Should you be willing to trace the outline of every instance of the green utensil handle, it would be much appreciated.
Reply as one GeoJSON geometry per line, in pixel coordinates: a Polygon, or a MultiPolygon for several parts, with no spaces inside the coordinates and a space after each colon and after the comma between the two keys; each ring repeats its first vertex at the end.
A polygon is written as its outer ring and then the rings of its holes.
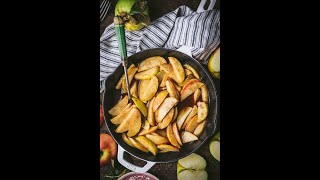
{"type": "Polygon", "coordinates": [[[127,69],[127,53],[125,35],[124,22],[122,18],[118,16],[117,16],[115,17],[114,18],[114,25],[117,39],[119,50],[120,56],[124,70],[126,82],[128,96],[131,103],[130,86],[127,69]]]}
{"type": "Polygon", "coordinates": [[[115,29],[117,40],[118,43],[120,56],[122,60],[128,59],[127,58],[127,52],[126,45],[125,32],[124,25],[120,24],[115,24],[115,29]]]}

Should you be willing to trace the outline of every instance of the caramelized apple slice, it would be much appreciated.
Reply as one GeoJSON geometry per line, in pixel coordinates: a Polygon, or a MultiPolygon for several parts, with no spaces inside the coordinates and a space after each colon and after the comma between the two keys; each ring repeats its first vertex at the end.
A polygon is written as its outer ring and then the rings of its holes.
{"type": "Polygon", "coordinates": [[[167,138],[167,134],[166,129],[158,129],[154,132],[158,134],[159,134],[159,135],[167,138]]]}
{"type": "Polygon", "coordinates": [[[194,132],[194,131],[198,124],[197,122],[198,118],[198,115],[195,115],[189,122],[186,126],[185,130],[189,132],[194,132]]]}
{"type": "Polygon", "coordinates": [[[172,120],[174,116],[174,108],[172,108],[163,119],[159,124],[158,122],[158,125],[159,129],[163,129],[167,127],[170,123],[172,120]]]}
{"type": "Polygon", "coordinates": [[[158,151],[162,153],[167,152],[177,152],[180,150],[178,148],[171,145],[163,144],[162,145],[158,145],[157,148],[160,150],[158,151]]]}
{"type": "Polygon", "coordinates": [[[133,108],[131,103],[129,103],[123,112],[118,115],[114,117],[110,120],[113,124],[117,125],[121,124],[121,123],[129,113],[131,110],[133,108]]]}
{"type": "Polygon", "coordinates": [[[201,91],[200,88],[198,89],[194,92],[194,102],[197,102],[199,99],[201,95],[201,91]]]}
{"type": "Polygon", "coordinates": [[[144,60],[140,63],[138,72],[144,71],[160,65],[163,64],[167,63],[167,62],[163,57],[159,56],[153,56],[155,57],[151,57],[144,60]]]}
{"type": "Polygon", "coordinates": [[[181,128],[184,129],[191,119],[196,115],[197,115],[198,111],[198,109],[196,105],[195,104],[193,108],[192,109],[192,110],[186,119],[181,128]]]}
{"type": "Polygon", "coordinates": [[[171,79],[167,79],[166,84],[167,90],[169,94],[170,97],[175,97],[176,99],[180,99],[180,95],[178,91],[176,89],[174,84],[171,79]]]}
{"type": "Polygon", "coordinates": [[[136,140],[140,143],[154,155],[156,155],[158,152],[158,150],[155,144],[147,138],[144,136],[139,136],[134,139],[136,140]]]}
{"type": "Polygon", "coordinates": [[[114,116],[118,115],[119,114],[124,110],[128,103],[128,96],[126,96],[118,102],[115,106],[108,111],[109,113],[110,114],[114,116]]]}
{"type": "Polygon", "coordinates": [[[181,83],[183,82],[185,78],[185,74],[184,69],[179,61],[179,60],[174,57],[168,57],[168,59],[170,63],[171,64],[174,71],[174,73],[177,79],[176,78],[177,82],[176,80],[177,83],[181,83]]]}
{"type": "Polygon", "coordinates": [[[159,92],[156,97],[152,105],[153,107],[152,106],[152,111],[155,112],[160,106],[163,102],[167,96],[168,95],[168,91],[164,90],[164,91],[159,92]]]}
{"type": "Polygon", "coordinates": [[[129,126],[127,134],[128,137],[132,137],[134,136],[140,131],[141,127],[141,116],[140,111],[137,115],[137,116],[134,117],[129,126]]]}
{"type": "Polygon", "coordinates": [[[146,137],[147,138],[151,141],[156,145],[167,144],[169,141],[167,138],[162,136],[158,135],[151,133],[153,134],[147,134],[146,137]]]}
{"type": "Polygon", "coordinates": [[[143,129],[142,127],[142,129],[138,134],[138,135],[142,135],[140,136],[148,134],[155,132],[158,128],[158,126],[152,126],[154,127],[150,127],[147,131],[147,129],[143,129]]]}
{"type": "Polygon", "coordinates": [[[183,143],[188,143],[193,141],[198,140],[198,137],[191,133],[187,131],[185,131],[181,133],[182,144],[183,143]]]}
{"type": "Polygon", "coordinates": [[[179,113],[177,119],[177,126],[179,130],[180,130],[183,124],[192,110],[192,108],[190,107],[186,107],[182,109],[179,113]]]}
{"type": "Polygon", "coordinates": [[[186,83],[181,91],[181,101],[182,101],[192,94],[199,88],[204,85],[200,80],[196,79],[192,79],[187,83],[186,83]]]}
{"type": "Polygon", "coordinates": [[[173,129],[171,124],[169,124],[167,128],[167,136],[170,143],[174,146],[179,148],[180,146],[180,145],[177,141],[174,134],[173,129]]]}
{"type": "Polygon", "coordinates": [[[130,90],[130,95],[131,93],[132,97],[138,98],[138,81],[137,80],[133,80],[130,90]]]}
{"type": "Polygon", "coordinates": [[[174,135],[177,141],[181,146],[182,144],[179,133],[176,122],[174,123],[173,123],[172,127],[174,135]]]}
{"type": "Polygon", "coordinates": [[[139,80],[146,79],[150,79],[158,73],[160,69],[159,66],[158,66],[151,68],[151,69],[136,73],[134,77],[135,77],[135,79],[139,80]]]}
{"type": "Polygon", "coordinates": [[[164,100],[164,101],[156,111],[155,116],[157,122],[161,122],[162,120],[171,109],[176,105],[177,105],[178,101],[176,98],[172,97],[169,97],[164,100]]]}
{"type": "Polygon", "coordinates": [[[143,101],[147,101],[153,98],[153,97],[156,93],[158,89],[158,80],[156,76],[153,76],[150,81],[146,88],[147,89],[141,89],[143,90],[139,89],[142,91],[140,98],[143,101]]]}
{"type": "Polygon", "coordinates": [[[192,72],[193,75],[198,79],[200,79],[200,75],[199,74],[191,65],[187,64],[185,64],[184,67],[192,72]]]}
{"type": "Polygon", "coordinates": [[[134,139],[129,137],[128,139],[129,139],[134,146],[136,148],[144,152],[148,152],[150,151],[139,142],[134,139]]]}
{"type": "Polygon", "coordinates": [[[152,108],[154,103],[155,98],[153,98],[150,102],[149,100],[148,108],[147,117],[147,121],[150,125],[154,126],[155,124],[155,116],[153,110],[152,112],[152,108]]]}
{"type": "MultiPolygon", "coordinates": [[[[125,118],[117,128],[114,132],[121,133],[128,131],[131,125],[131,122],[135,120],[135,119],[140,113],[138,109],[136,108],[132,108],[128,115],[125,118]]],[[[141,123],[140,126],[141,128],[141,123]]]]}
{"type": "Polygon", "coordinates": [[[125,133],[122,133],[122,138],[129,146],[134,147],[134,146],[125,133]]]}
{"type": "MultiPolygon", "coordinates": [[[[117,84],[115,88],[117,89],[121,89],[122,85],[122,81],[126,80],[125,79],[125,74],[123,74],[117,84]]],[[[131,64],[127,70],[128,71],[136,66],[133,64],[131,64]]]]}
{"type": "Polygon", "coordinates": [[[207,85],[205,85],[201,87],[202,97],[202,101],[207,102],[209,101],[209,97],[208,90],[206,86],[207,85]]]}
{"type": "Polygon", "coordinates": [[[198,107],[198,117],[197,122],[199,123],[206,119],[208,114],[208,104],[205,102],[199,102],[197,103],[198,107]]]}
{"type": "Polygon", "coordinates": [[[193,134],[197,136],[201,136],[199,135],[203,132],[204,128],[205,130],[206,120],[203,121],[199,124],[198,125],[194,131],[193,134]]]}
{"type": "MultiPolygon", "coordinates": [[[[129,85],[130,85],[133,79],[136,72],[137,72],[138,68],[134,67],[128,70],[128,75],[129,85]]],[[[123,92],[127,93],[127,88],[125,78],[122,82],[122,88],[123,92]]]]}

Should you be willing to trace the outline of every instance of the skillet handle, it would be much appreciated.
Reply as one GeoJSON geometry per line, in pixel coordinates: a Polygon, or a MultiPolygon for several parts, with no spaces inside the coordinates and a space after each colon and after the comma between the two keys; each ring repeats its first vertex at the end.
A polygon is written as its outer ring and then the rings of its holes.
{"type": "Polygon", "coordinates": [[[144,173],[148,171],[152,166],[156,164],[155,162],[145,161],[148,163],[143,167],[139,167],[125,160],[123,156],[125,151],[119,144],[118,147],[118,151],[117,158],[119,163],[128,169],[135,172],[144,173]]]}
{"type": "Polygon", "coordinates": [[[186,46],[181,46],[181,47],[176,50],[180,52],[181,52],[191,57],[192,57],[191,48],[192,47],[186,46]]]}
{"type": "MultiPolygon", "coordinates": [[[[216,2],[216,0],[201,0],[201,1],[198,7],[197,12],[198,13],[204,12],[210,10],[212,10],[216,2]],[[207,9],[205,11],[204,6],[207,1],[210,1],[210,3],[207,9]]],[[[185,46],[182,46],[176,50],[179,51],[183,53],[188,55],[188,56],[192,57],[191,48],[193,47],[185,46]]]]}
{"type": "Polygon", "coordinates": [[[198,7],[197,12],[198,13],[200,13],[208,10],[212,10],[216,2],[216,0],[201,0],[201,1],[198,7]],[[205,11],[204,6],[207,1],[210,1],[210,3],[207,9],[205,11]]]}

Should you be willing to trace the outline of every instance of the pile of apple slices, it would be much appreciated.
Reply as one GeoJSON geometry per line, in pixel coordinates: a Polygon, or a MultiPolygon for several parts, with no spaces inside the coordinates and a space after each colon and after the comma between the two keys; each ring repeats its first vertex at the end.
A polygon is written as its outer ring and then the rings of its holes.
{"type": "MultiPolygon", "coordinates": [[[[205,127],[208,113],[208,91],[206,85],[201,82],[198,72],[191,66],[186,63],[183,67],[177,58],[173,57],[168,57],[168,61],[160,56],[155,56],[146,59],[140,63],[138,67],[133,64],[128,68],[128,76],[133,104],[129,102],[127,94],[112,108],[108,112],[112,115],[111,122],[117,126],[116,133],[122,133],[122,138],[127,144],[144,152],[150,152],[155,155],[159,153],[178,151],[183,144],[198,140],[198,136],[202,133],[205,127]],[[180,105],[187,101],[194,102],[184,107],[180,105]]],[[[115,88],[125,93],[127,89],[124,74],[120,79],[115,88]]]]}

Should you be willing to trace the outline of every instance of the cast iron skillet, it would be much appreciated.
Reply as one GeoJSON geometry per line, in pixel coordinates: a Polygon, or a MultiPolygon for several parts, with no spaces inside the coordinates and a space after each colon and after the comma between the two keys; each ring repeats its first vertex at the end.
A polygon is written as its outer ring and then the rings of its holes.
{"type": "Polygon", "coordinates": [[[181,63],[182,65],[187,63],[194,67],[201,77],[201,81],[206,84],[209,92],[209,111],[206,128],[202,133],[199,138],[200,139],[189,144],[185,144],[181,147],[179,152],[159,153],[155,156],[150,153],[146,153],[141,151],[126,144],[123,140],[121,134],[115,133],[116,126],[111,123],[110,120],[111,116],[108,112],[118,101],[120,97],[120,91],[115,89],[117,83],[124,72],[122,65],[119,65],[114,72],[106,80],[102,103],[104,108],[105,120],[108,129],[110,133],[119,145],[126,151],[130,154],[138,158],[143,160],[148,161],[159,163],[163,163],[174,162],[182,158],[187,156],[195,151],[209,138],[214,134],[217,128],[217,121],[218,105],[217,92],[216,87],[211,77],[204,67],[197,61],[191,57],[181,52],[162,48],[158,48],[154,49],[151,49],[139,52],[133,55],[128,58],[129,65],[133,64],[131,63],[137,64],[149,57],[156,56],[161,56],[167,59],[168,56],[172,56],[177,58],[181,63]]]}

